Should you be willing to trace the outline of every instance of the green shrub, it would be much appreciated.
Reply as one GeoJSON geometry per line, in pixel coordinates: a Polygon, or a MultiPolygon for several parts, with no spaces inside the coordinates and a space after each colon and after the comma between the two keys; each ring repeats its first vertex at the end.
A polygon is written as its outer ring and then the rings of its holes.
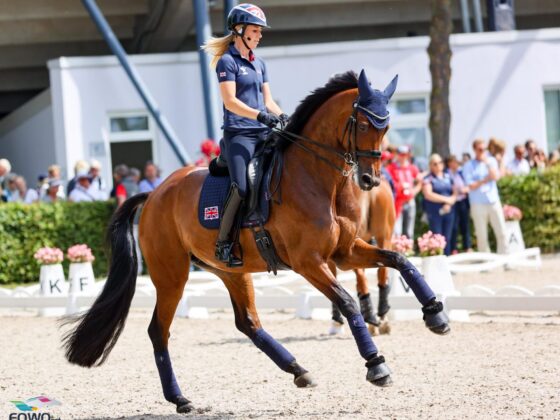
{"type": "Polygon", "coordinates": [[[523,218],[520,223],[522,228],[525,243],[527,247],[540,247],[543,252],[552,252],[560,250],[560,165],[547,169],[542,175],[534,171],[525,176],[505,177],[499,181],[499,187],[502,203],[513,205],[520,208],[523,213],[523,218]]]}
{"type": "MultiPolygon", "coordinates": [[[[39,266],[32,256],[38,248],[45,246],[54,246],[62,249],[65,254],[69,246],[79,243],[86,243],[91,249],[96,258],[92,265],[96,276],[104,276],[107,271],[107,257],[105,247],[105,231],[115,207],[115,202],[71,203],[63,202],[52,204],[39,204],[27,205],[15,203],[0,204],[0,283],[17,282],[21,283],[39,281],[39,266]]],[[[64,261],[64,266],[67,271],[68,261],[64,261]]]]}

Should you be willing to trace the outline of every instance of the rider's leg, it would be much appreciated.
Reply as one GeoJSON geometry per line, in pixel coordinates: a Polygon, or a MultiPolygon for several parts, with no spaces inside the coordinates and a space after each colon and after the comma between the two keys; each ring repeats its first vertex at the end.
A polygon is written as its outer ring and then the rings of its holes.
{"type": "Polygon", "coordinates": [[[228,264],[228,266],[240,266],[244,263],[233,254],[233,247],[232,228],[234,227],[238,212],[241,205],[247,194],[247,167],[254,153],[256,145],[260,140],[258,133],[254,134],[250,133],[237,133],[224,131],[225,152],[232,185],[222,211],[219,234],[215,252],[216,256],[219,260],[228,264]]]}

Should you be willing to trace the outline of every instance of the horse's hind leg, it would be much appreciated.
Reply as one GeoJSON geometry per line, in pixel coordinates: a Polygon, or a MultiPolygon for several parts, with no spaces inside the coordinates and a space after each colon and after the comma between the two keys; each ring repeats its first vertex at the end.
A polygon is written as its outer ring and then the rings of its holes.
{"type": "Polygon", "coordinates": [[[255,301],[254,290],[251,275],[247,273],[231,273],[215,271],[215,274],[219,276],[223,281],[229,292],[232,301],[235,317],[235,323],[238,330],[248,336],[255,345],[262,351],[284,371],[294,375],[294,383],[299,387],[309,387],[316,386],[309,373],[297,363],[294,356],[262,328],[255,305],[255,301]]]}
{"type": "Polygon", "coordinates": [[[379,334],[379,322],[375,314],[371,297],[368,286],[368,281],[364,269],[356,269],[354,270],[357,280],[357,290],[360,306],[360,310],[365,321],[368,325],[368,329],[371,335],[375,336],[379,334]]]}
{"type": "MultiPolygon", "coordinates": [[[[157,300],[152,319],[148,328],[148,334],[153,345],[155,358],[165,399],[175,404],[178,413],[187,413],[193,409],[190,401],[183,396],[174,374],[168,348],[169,330],[175,314],[177,306],[181,298],[188,276],[190,262],[187,254],[175,247],[176,251],[168,251],[164,256],[160,254],[155,258],[148,250],[144,250],[151,277],[157,292],[157,300]]],[[[169,246],[168,250],[175,249],[169,246]]]]}

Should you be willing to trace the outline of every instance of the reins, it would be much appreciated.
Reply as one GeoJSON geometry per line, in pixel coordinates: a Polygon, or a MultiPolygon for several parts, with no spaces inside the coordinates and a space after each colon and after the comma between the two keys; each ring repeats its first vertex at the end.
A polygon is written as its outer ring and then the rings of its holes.
{"type": "Polygon", "coordinates": [[[335,169],[345,177],[352,174],[357,166],[359,158],[366,158],[381,159],[381,150],[359,150],[356,145],[357,139],[357,119],[356,117],[358,109],[373,115],[377,118],[384,119],[389,117],[380,117],[374,114],[370,111],[358,105],[357,100],[353,105],[353,111],[347,121],[342,137],[342,142],[348,134],[347,151],[343,153],[331,146],[321,143],[310,138],[281,129],[274,128],[273,131],[278,134],[281,138],[288,141],[309,153],[335,169]],[[298,140],[312,144],[338,157],[343,160],[345,165],[350,165],[350,169],[345,169],[345,166],[340,166],[311,149],[300,142],[298,140]]]}

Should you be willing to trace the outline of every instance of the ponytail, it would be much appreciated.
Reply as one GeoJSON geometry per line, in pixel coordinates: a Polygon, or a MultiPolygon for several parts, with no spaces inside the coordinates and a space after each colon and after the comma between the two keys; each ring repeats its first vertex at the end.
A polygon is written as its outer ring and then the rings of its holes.
{"type": "Polygon", "coordinates": [[[207,53],[212,56],[210,67],[215,68],[217,63],[227,50],[229,46],[234,40],[235,34],[231,33],[227,35],[222,37],[213,37],[208,40],[201,48],[207,53]]]}

